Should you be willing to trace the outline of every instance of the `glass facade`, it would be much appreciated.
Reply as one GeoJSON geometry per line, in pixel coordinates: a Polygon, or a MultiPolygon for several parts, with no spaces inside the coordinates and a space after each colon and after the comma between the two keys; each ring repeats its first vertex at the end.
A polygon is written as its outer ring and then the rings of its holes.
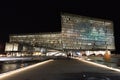
{"type": "Polygon", "coordinates": [[[70,49],[87,50],[107,50],[105,49],[113,50],[115,49],[114,40],[113,22],[108,20],[99,19],[87,17],[78,15],[62,13],[61,16],[61,22],[62,30],[61,32],[47,33],[28,34],[24,35],[11,35],[10,38],[10,42],[25,43],[26,43],[32,46],[36,46],[41,47],[39,46],[46,47],[57,49],[70,49]]]}
{"type": "Polygon", "coordinates": [[[81,16],[70,14],[65,14],[61,15],[62,30],[62,34],[63,48],[66,49],[74,49],[91,50],[103,50],[108,49],[113,50],[115,49],[114,40],[113,25],[112,21],[105,20],[92,18],[88,17],[81,16]]]}
{"type": "Polygon", "coordinates": [[[29,46],[38,47],[42,47],[51,48],[55,49],[53,48],[58,49],[62,49],[61,36],[62,35],[58,32],[54,33],[44,33],[32,34],[28,34],[24,35],[26,34],[20,35],[11,35],[10,38],[10,42],[14,42],[19,43],[25,45],[23,44],[28,44],[29,46]]]}

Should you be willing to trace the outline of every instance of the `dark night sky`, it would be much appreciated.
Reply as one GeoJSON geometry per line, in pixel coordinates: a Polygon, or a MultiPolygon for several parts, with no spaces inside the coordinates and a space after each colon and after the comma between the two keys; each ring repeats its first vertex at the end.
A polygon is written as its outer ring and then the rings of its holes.
{"type": "Polygon", "coordinates": [[[119,47],[120,41],[119,37],[120,33],[119,34],[120,18],[120,14],[119,9],[120,5],[116,3],[119,3],[108,0],[98,0],[83,0],[85,1],[77,0],[55,0],[57,1],[49,0],[40,0],[40,2],[32,1],[34,2],[23,2],[9,1],[5,1],[3,0],[3,2],[0,2],[0,42],[5,42],[9,40],[9,34],[29,33],[48,32],[59,31],[61,30],[60,19],[60,14],[61,12],[65,12],[77,14],[81,15],[86,16],[92,17],[105,19],[112,20],[114,23],[115,39],[117,51],[119,52],[119,47]]]}

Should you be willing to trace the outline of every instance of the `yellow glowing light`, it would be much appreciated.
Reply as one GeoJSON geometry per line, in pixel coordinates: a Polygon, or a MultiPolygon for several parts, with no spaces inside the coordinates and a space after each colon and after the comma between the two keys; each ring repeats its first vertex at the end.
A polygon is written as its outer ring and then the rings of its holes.
{"type": "Polygon", "coordinates": [[[113,70],[119,72],[120,72],[120,69],[115,68],[111,67],[109,67],[105,65],[100,64],[88,61],[85,60],[81,58],[82,59],[79,58],[75,58],[77,59],[84,62],[95,65],[96,66],[97,66],[108,69],[113,70]]]}
{"type": "Polygon", "coordinates": [[[12,71],[1,74],[0,75],[0,80],[3,80],[3,78],[14,75],[14,74],[27,70],[38,66],[52,61],[54,60],[48,60],[43,62],[42,62],[32,65],[25,67],[12,71]]]}

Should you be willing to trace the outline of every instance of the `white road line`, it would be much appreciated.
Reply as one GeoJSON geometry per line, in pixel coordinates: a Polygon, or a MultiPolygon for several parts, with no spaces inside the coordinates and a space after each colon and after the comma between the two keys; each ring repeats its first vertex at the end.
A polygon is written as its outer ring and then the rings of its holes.
{"type": "Polygon", "coordinates": [[[119,72],[120,72],[120,69],[115,68],[106,66],[106,65],[99,64],[94,62],[88,61],[81,58],[75,58],[77,59],[84,62],[95,65],[96,66],[102,67],[108,69],[113,70],[119,72]]]}
{"type": "Polygon", "coordinates": [[[6,77],[11,76],[17,73],[19,73],[26,70],[31,69],[43,64],[53,61],[54,60],[49,60],[42,62],[38,63],[25,67],[12,71],[0,74],[0,80],[6,77]]]}

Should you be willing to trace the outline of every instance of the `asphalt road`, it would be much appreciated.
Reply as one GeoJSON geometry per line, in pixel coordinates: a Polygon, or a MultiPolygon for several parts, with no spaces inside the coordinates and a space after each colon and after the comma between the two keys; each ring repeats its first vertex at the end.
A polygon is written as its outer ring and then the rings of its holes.
{"type": "Polygon", "coordinates": [[[0,80],[120,80],[120,72],[118,72],[107,69],[92,65],[93,64],[88,64],[79,60],[75,59],[69,59],[63,58],[65,59],[56,59],[42,65],[38,65],[33,68],[25,70],[23,70],[14,74],[9,75],[2,77],[0,77],[0,80]]]}

